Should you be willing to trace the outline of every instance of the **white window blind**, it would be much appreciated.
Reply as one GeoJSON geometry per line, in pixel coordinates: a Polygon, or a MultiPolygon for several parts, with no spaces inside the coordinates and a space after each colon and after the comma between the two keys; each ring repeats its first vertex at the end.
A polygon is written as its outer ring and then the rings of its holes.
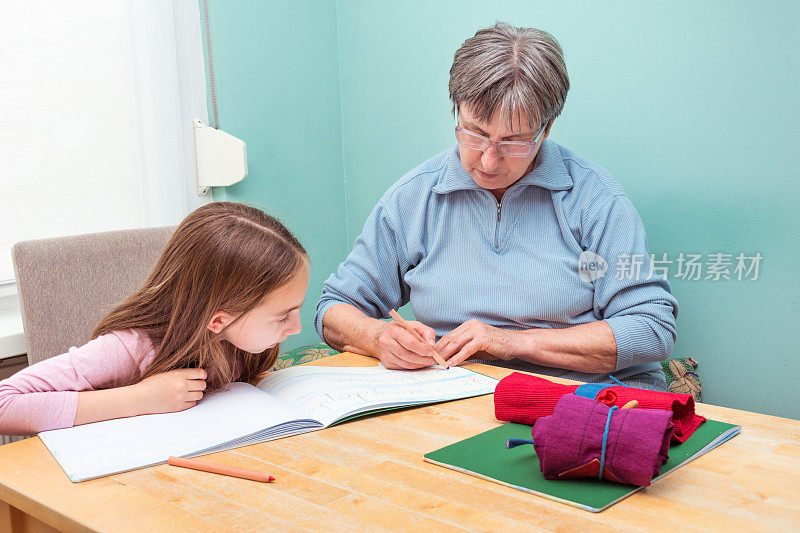
{"type": "MultiPolygon", "coordinates": [[[[126,228],[174,224],[205,199],[193,194],[194,170],[190,155],[191,110],[204,109],[205,87],[193,87],[188,93],[200,95],[195,106],[180,101],[187,88],[181,89],[181,71],[188,71],[181,61],[187,53],[202,66],[202,50],[197,19],[197,41],[184,35],[176,41],[176,13],[198,15],[195,2],[146,0],[99,0],[73,2],[30,1],[4,3],[0,20],[0,252],[0,282],[14,278],[9,252],[15,241],[126,228]]],[[[203,83],[195,77],[182,83],[203,83]]]]}

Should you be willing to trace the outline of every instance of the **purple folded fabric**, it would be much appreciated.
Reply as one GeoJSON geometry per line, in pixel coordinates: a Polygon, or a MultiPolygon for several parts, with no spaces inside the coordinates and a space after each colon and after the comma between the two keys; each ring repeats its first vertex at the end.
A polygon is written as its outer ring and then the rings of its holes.
{"type": "Polygon", "coordinates": [[[668,450],[673,430],[672,411],[652,409],[618,409],[611,413],[605,450],[605,459],[602,461],[603,438],[611,407],[596,400],[567,393],[558,402],[552,415],[541,418],[533,426],[532,435],[541,470],[546,479],[560,479],[580,477],[599,477],[602,462],[604,478],[612,481],[648,487],[653,476],[658,474],[662,465],[668,460],[668,450]]]}

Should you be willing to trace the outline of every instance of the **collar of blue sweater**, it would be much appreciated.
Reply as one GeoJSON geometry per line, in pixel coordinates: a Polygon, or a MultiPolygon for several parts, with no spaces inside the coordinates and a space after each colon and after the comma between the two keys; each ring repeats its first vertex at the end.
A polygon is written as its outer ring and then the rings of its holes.
{"type": "MultiPolygon", "coordinates": [[[[573,181],[563,161],[558,145],[551,141],[545,140],[537,155],[536,164],[533,170],[515,182],[512,186],[527,185],[537,186],[556,191],[567,190],[573,187],[573,181]]],[[[458,190],[481,189],[469,173],[464,170],[461,163],[457,144],[448,154],[445,171],[432,189],[435,193],[443,194],[458,190]]]]}

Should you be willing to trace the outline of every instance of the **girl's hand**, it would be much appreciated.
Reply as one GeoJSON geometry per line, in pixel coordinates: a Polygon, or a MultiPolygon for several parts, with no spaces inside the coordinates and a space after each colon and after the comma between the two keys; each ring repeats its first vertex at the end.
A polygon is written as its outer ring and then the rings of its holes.
{"type": "Polygon", "coordinates": [[[206,387],[206,371],[201,368],[192,368],[188,369],[177,369],[152,376],[132,386],[136,390],[140,408],[140,414],[151,414],[175,412],[184,410],[194,406],[203,396],[203,392],[206,387]]]}

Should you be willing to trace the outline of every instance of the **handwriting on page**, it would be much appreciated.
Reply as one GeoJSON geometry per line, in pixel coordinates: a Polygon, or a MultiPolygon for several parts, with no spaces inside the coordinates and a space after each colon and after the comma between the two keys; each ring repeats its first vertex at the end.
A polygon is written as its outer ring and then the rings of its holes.
{"type": "Polygon", "coordinates": [[[460,368],[444,369],[432,368],[415,371],[403,371],[389,370],[383,367],[356,368],[308,367],[294,367],[274,373],[263,380],[258,386],[284,402],[294,405],[312,418],[319,420],[327,425],[341,418],[368,410],[440,401],[493,392],[497,380],[460,368]]]}

